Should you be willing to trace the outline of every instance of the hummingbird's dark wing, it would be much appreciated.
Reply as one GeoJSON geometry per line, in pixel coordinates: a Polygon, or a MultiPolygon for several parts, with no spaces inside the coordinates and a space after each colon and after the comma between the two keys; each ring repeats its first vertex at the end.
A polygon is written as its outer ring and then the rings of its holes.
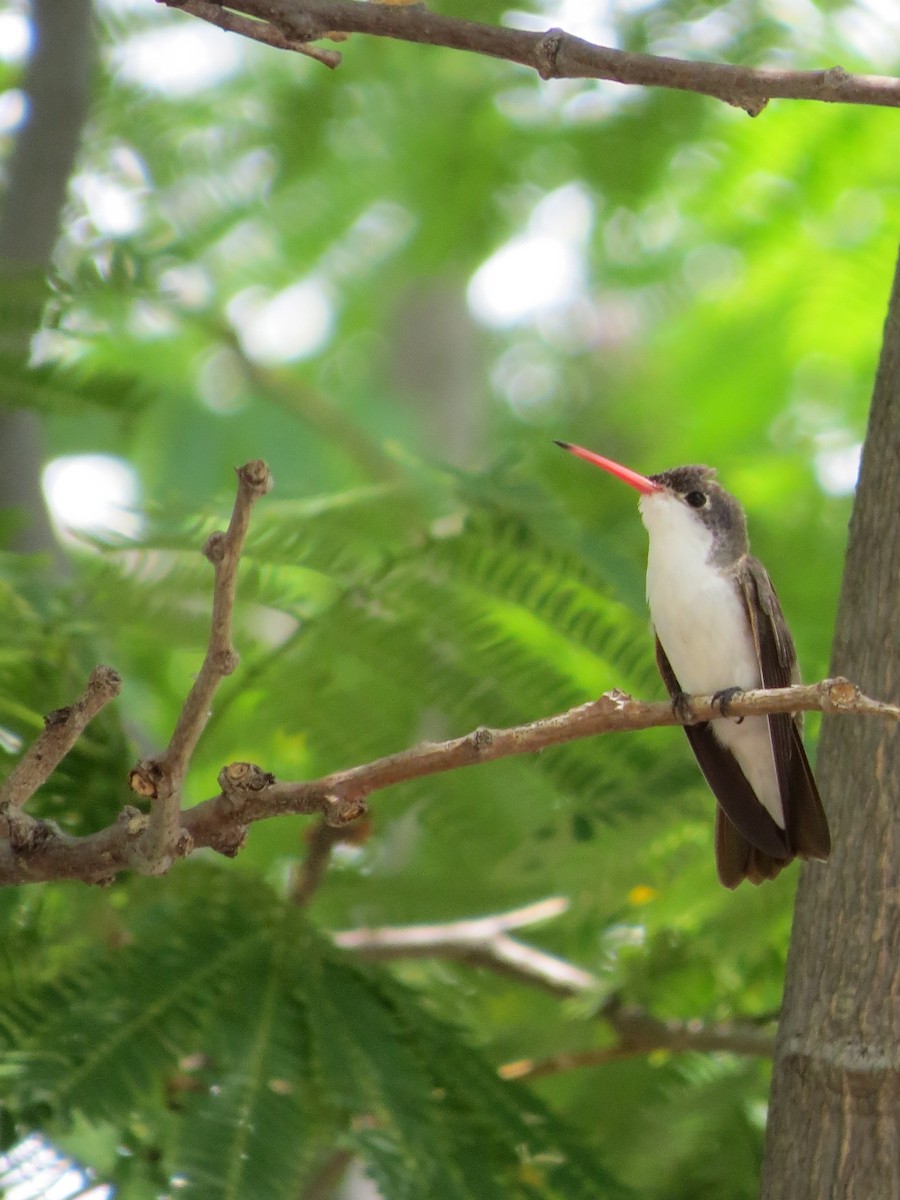
{"type": "MultiPolygon", "coordinates": [[[[749,877],[747,869],[751,852],[758,852],[768,860],[774,860],[772,875],[792,858],[787,837],[760,802],[732,753],[717,740],[709,721],[684,727],[684,731],[705,777],[729,823],[733,827],[737,840],[720,840],[717,834],[717,865],[721,882],[728,887],[734,887],[745,877],[749,877]],[[727,850],[727,862],[723,857],[727,850]]],[[[673,698],[683,691],[657,636],[656,641],[656,656],[659,671],[670,694],[673,698]]]]}
{"type": "MultiPolygon", "coordinates": [[[[825,859],[830,855],[831,843],[827,821],[802,741],[799,720],[789,714],[771,714],[768,721],[791,854],[807,858],[825,859]]],[[[787,687],[799,680],[795,648],[775,591],[767,572],[760,562],[747,555],[737,576],[741,587],[760,666],[763,688],[787,687]]]]}

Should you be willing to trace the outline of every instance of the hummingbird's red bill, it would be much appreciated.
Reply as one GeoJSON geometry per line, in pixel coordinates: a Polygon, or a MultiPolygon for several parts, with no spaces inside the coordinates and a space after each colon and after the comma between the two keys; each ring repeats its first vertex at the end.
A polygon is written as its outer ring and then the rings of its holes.
{"type": "Polygon", "coordinates": [[[643,494],[648,494],[662,490],[661,486],[650,479],[614,461],[594,453],[582,447],[562,441],[556,441],[557,445],[576,456],[606,471],[634,488],[643,494]]]}

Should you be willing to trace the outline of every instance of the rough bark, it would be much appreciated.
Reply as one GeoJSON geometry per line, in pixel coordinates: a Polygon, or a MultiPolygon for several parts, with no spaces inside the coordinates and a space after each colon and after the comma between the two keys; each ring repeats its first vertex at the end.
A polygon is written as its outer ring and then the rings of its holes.
{"type": "MultiPolygon", "coordinates": [[[[832,825],[835,849],[830,863],[805,868],[799,887],[772,1086],[762,1200],[896,1200],[900,1195],[900,794],[900,734],[895,724],[840,721],[824,718],[817,772],[832,825]]],[[[832,659],[833,670],[850,673],[867,690],[888,700],[900,691],[900,292],[900,264],[898,260],[873,398],[850,536],[832,659]]]]}

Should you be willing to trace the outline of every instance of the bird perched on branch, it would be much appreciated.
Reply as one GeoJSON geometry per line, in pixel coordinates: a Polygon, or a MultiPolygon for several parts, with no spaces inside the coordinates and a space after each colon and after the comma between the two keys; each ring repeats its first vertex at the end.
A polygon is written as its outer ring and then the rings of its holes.
{"type": "Polygon", "coordinates": [[[684,727],[687,738],[717,802],[715,841],[718,876],[725,887],[734,888],[745,878],[756,884],[775,877],[794,857],[827,860],[831,847],[828,824],[802,741],[800,716],[787,714],[727,719],[727,703],[739,692],[759,687],[779,688],[800,682],[795,647],[771,581],[763,565],[750,555],[745,515],[740,503],[717,483],[712,467],[682,466],[647,477],[578,446],[558,441],[560,447],[611,474],[640,492],[639,509],[649,536],[647,597],[656,637],[656,663],[674,703],[683,715],[688,694],[715,694],[723,718],[684,727]]]}

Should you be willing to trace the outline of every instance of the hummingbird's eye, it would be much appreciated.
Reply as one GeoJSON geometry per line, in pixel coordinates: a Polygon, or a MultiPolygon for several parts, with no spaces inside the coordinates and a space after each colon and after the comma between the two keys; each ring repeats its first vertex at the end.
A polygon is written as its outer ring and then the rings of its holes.
{"type": "Polygon", "coordinates": [[[699,509],[707,504],[707,498],[706,494],[699,490],[695,490],[685,494],[685,499],[689,506],[699,509]]]}

